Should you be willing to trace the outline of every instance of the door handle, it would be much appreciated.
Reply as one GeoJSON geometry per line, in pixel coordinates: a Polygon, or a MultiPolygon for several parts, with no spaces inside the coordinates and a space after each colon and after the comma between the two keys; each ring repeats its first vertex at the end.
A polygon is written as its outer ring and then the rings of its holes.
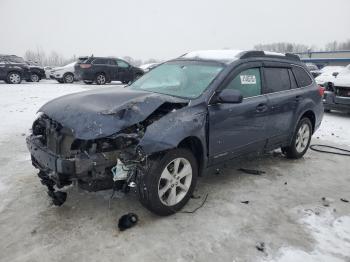
{"type": "Polygon", "coordinates": [[[267,111],[268,108],[266,104],[259,104],[256,108],[256,112],[260,113],[263,112],[267,111]]]}

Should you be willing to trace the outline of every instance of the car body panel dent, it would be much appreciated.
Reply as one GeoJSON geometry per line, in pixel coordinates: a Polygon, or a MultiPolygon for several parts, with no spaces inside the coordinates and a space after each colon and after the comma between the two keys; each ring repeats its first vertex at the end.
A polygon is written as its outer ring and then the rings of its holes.
{"type": "Polygon", "coordinates": [[[177,147],[180,142],[186,138],[191,136],[196,137],[200,140],[203,146],[203,152],[206,152],[206,120],[207,112],[205,103],[203,103],[195,106],[187,107],[177,110],[168,114],[152,124],[148,126],[144,135],[140,141],[139,146],[141,146],[143,150],[146,154],[150,154],[161,151],[177,147]]]}
{"type": "Polygon", "coordinates": [[[159,94],[142,91],[137,91],[128,89],[106,88],[105,89],[95,90],[68,95],[55,99],[41,107],[38,111],[43,113],[64,126],[71,129],[75,137],[79,139],[95,139],[112,135],[132,125],[143,121],[159,107],[166,102],[175,103],[187,103],[188,101],[183,99],[159,94]]]}

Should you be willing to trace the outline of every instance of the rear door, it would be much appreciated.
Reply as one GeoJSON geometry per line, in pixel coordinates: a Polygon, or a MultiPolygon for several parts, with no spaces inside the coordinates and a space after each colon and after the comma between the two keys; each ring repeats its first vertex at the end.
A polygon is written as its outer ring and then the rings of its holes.
{"type": "Polygon", "coordinates": [[[224,160],[232,158],[245,153],[261,151],[265,146],[267,137],[265,128],[268,118],[268,109],[266,96],[262,94],[262,87],[260,61],[253,63],[248,63],[234,70],[231,76],[223,87],[223,89],[229,88],[239,90],[244,97],[242,103],[236,104],[217,103],[208,105],[209,117],[209,144],[210,164],[218,163],[224,160]]]}
{"type": "Polygon", "coordinates": [[[114,75],[113,68],[110,63],[109,59],[101,58],[97,58],[93,60],[92,63],[95,75],[97,73],[101,73],[101,72],[106,74],[107,79],[109,79],[113,78],[113,73],[114,75]]]}
{"type": "Polygon", "coordinates": [[[268,125],[267,128],[269,136],[267,146],[268,149],[276,148],[287,141],[294,129],[293,128],[295,124],[295,117],[298,103],[303,99],[300,92],[297,87],[296,83],[289,64],[279,63],[270,63],[264,62],[264,88],[263,92],[267,97],[268,101],[269,113],[268,125]]]}

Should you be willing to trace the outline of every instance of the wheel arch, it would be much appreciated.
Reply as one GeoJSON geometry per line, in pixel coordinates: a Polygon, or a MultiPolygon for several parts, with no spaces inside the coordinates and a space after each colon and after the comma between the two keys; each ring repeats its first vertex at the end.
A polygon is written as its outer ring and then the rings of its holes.
{"type": "Polygon", "coordinates": [[[299,119],[298,122],[299,124],[299,121],[303,118],[309,118],[310,122],[311,120],[312,128],[312,133],[314,133],[315,129],[316,120],[316,116],[314,112],[312,110],[308,110],[304,112],[299,119]]]}
{"type": "Polygon", "coordinates": [[[185,138],[178,144],[177,148],[184,148],[188,149],[192,152],[194,156],[197,161],[198,168],[198,172],[199,176],[201,175],[204,167],[203,165],[204,161],[204,152],[203,145],[201,141],[198,137],[194,136],[190,136],[185,138]]]}

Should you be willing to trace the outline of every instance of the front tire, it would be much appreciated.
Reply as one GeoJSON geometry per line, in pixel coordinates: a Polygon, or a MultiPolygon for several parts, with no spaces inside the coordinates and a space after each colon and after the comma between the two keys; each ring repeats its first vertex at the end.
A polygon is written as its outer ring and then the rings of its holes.
{"type": "Polygon", "coordinates": [[[33,73],[32,75],[31,73],[30,80],[32,82],[39,82],[40,80],[40,78],[38,74],[33,73]]]}
{"type": "Polygon", "coordinates": [[[287,147],[282,147],[282,151],[286,156],[287,158],[296,159],[303,157],[309,147],[311,141],[312,131],[312,126],[311,122],[309,118],[302,118],[299,122],[296,129],[295,133],[293,136],[291,145],[287,147]]]}
{"type": "Polygon", "coordinates": [[[191,151],[186,149],[178,148],[167,152],[161,157],[159,159],[151,160],[149,168],[144,174],[140,174],[138,183],[138,193],[140,201],[145,207],[154,213],[161,216],[165,216],[173,214],[182,209],[184,205],[188,202],[193,192],[196,185],[198,173],[198,167],[197,162],[191,151]]]}
{"type": "Polygon", "coordinates": [[[66,73],[63,77],[64,84],[65,83],[73,83],[74,81],[74,75],[70,73],[66,73]]]}
{"type": "Polygon", "coordinates": [[[10,84],[20,84],[22,80],[21,75],[20,73],[16,72],[10,72],[7,77],[7,82],[10,84]]]}

